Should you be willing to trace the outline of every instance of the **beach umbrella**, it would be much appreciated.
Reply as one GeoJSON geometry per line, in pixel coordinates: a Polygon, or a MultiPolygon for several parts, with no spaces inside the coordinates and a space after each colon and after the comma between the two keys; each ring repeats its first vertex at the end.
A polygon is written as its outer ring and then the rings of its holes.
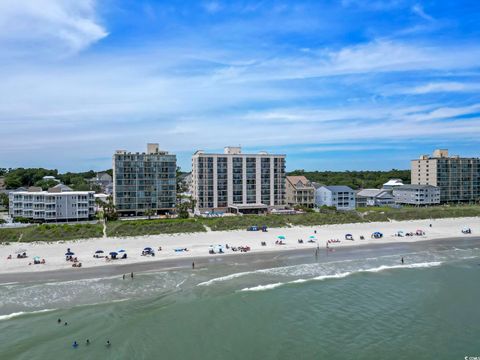
{"type": "Polygon", "coordinates": [[[315,239],[317,238],[313,235],[309,236],[310,239],[315,239]]]}
{"type": "Polygon", "coordinates": [[[65,252],[65,256],[71,256],[76,255],[72,252],[70,251],[66,253],[65,252]]]}
{"type": "Polygon", "coordinates": [[[123,249],[121,249],[116,252],[121,253],[127,252],[123,249]]]}
{"type": "Polygon", "coordinates": [[[40,257],[38,256],[34,256],[33,259],[35,261],[40,261],[40,257]]]}
{"type": "Polygon", "coordinates": [[[110,252],[109,254],[112,256],[116,256],[119,254],[116,252],[110,252]]]}
{"type": "Polygon", "coordinates": [[[98,250],[94,253],[99,254],[103,253],[102,254],[105,252],[102,250],[98,250]]]}
{"type": "Polygon", "coordinates": [[[279,234],[278,239],[283,240],[285,240],[286,239],[284,235],[280,235],[279,234]]]}
{"type": "Polygon", "coordinates": [[[144,251],[150,251],[154,250],[150,247],[146,247],[145,249],[144,247],[144,251]]]}

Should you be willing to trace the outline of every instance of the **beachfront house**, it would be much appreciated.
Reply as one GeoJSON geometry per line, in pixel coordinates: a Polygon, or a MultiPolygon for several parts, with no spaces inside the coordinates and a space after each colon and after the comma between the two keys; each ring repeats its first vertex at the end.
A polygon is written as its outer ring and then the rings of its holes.
{"type": "Polygon", "coordinates": [[[391,206],[395,204],[394,196],[391,191],[383,189],[364,189],[357,192],[356,197],[356,207],[379,206],[391,206]]]}
{"type": "Polygon", "coordinates": [[[305,206],[303,207],[313,208],[315,204],[315,188],[305,176],[286,176],[286,199],[287,205],[292,207],[296,205],[305,206]]]}
{"type": "Polygon", "coordinates": [[[326,206],[334,207],[338,210],[355,210],[355,191],[347,186],[322,186],[316,189],[315,198],[315,202],[317,207],[326,206]]]}
{"type": "Polygon", "coordinates": [[[441,191],[439,187],[428,185],[403,185],[405,186],[398,187],[393,190],[394,199],[397,204],[420,205],[434,205],[440,203],[441,195],[441,191]]]}

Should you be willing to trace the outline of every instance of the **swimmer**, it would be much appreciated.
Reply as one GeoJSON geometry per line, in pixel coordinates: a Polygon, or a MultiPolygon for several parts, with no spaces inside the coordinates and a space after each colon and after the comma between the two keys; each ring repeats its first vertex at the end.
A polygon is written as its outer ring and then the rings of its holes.
{"type": "Polygon", "coordinates": [[[111,345],[110,341],[108,340],[107,339],[106,346],[108,347],[112,346],[111,345]]]}
{"type": "Polygon", "coordinates": [[[77,341],[74,341],[72,345],[72,347],[77,348],[78,346],[78,345],[77,341]]]}
{"type": "Polygon", "coordinates": [[[61,323],[61,319],[59,318],[57,321],[58,325],[59,324],[61,323]]]}
{"type": "Polygon", "coordinates": [[[66,322],[65,321],[64,326],[67,326],[69,324],[66,322]]]}
{"type": "Polygon", "coordinates": [[[86,339],[86,345],[90,345],[90,340],[88,339],[86,339]]]}

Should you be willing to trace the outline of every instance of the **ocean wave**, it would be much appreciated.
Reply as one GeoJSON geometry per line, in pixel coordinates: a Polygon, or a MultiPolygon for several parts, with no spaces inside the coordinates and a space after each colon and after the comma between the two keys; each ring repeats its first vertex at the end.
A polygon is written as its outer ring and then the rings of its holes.
{"type": "Polygon", "coordinates": [[[280,286],[285,285],[285,283],[273,283],[275,284],[260,285],[253,287],[249,288],[245,288],[239,291],[247,292],[262,291],[273,289],[280,286]]]}
{"type": "Polygon", "coordinates": [[[249,272],[244,272],[236,273],[216,278],[203,282],[200,283],[196,286],[208,286],[213,284],[219,282],[227,281],[233,279],[258,272],[259,271],[247,271],[249,272]]]}
{"type": "Polygon", "coordinates": [[[57,309],[42,309],[44,310],[40,310],[28,312],[17,312],[5,315],[0,315],[0,321],[4,320],[8,320],[13,318],[25,315],[28,315],[41,313],[54,311],[57,309]]]}
{"type": "Polygon", "coordinates": [[[383,265],[378,267],[345,272],[339,273],[322,275],[311,278],[305,279],[297,279],[292,281],[275,283],[246,288],[239,290],[243,292],[248,291],[264,291],[274,289],[285,285],[298,284],[315,281],[321,281],[333,279],[339,279],[347,277],[351,275],[366,272],[370,272],[375,273],[387,270],[396,269],[403,269],[426,268],[440,266],[443,262],[436,261],[434,262],[428,262],[416,263],[404,265],[383,265]]]}

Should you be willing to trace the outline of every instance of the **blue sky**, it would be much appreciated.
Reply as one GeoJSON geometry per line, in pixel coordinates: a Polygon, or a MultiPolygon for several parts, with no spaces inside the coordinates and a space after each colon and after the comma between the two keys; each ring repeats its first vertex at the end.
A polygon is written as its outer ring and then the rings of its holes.
{"type": "Polygon", "coordinates": [[[470,156],[480,156],[480,3],[476,1],[341,0],[337,1],[261,1],[47,0],[0,0],[0,167],[44,167],[71,170],[103,169],[111,166],[111,156],[116,149],[143,151],[147,142],[158,142],[162,148],[177,154],[181,167],[189,171],[191,154],[196,150],[219,151],[226,145],[242,145],[245,151],[265,150],[287,154],[287,169],[329,170],[409,168],[409,160],[439,148],[449,148],[452,153],[470,156]]]}

